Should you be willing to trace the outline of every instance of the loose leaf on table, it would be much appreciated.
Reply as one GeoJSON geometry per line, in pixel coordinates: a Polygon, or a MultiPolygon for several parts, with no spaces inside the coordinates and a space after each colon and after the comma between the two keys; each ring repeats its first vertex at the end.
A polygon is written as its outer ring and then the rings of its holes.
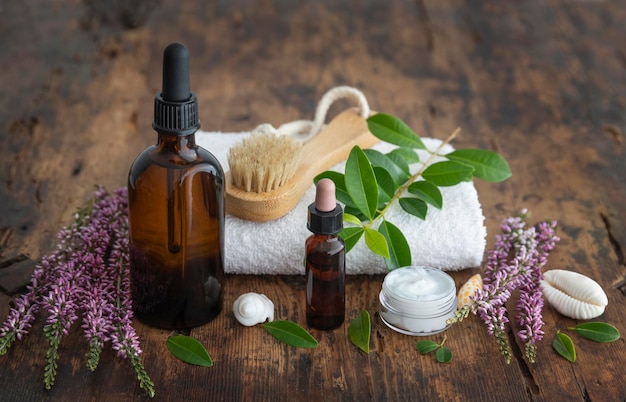
{"type": "Polygon", "coordinates": [[[370,352],[371,321],[370,316],[367,310],[361,310],[357,316],[351,323],[349,327],[349,336],[352,343],[366,353],[370,352]]]}
{"type": "Polygon", "coordinates": [[[571,362],[575,362],[576,358],[576,353],[574,345],[570,337],[567,335],[559,331],[557,332],[552,344],[553,348],[562,356],[571,362]]]}
{"type": "Polygon", "coordinates": [[[318,342],[311,334],[294,322],[286,320],[277,320],[263,324],[263,327],[273,336],[280,341],[295,347],[308,348],[313,348],[317,346],[318,342]]]}
{"type": "Polygon", "coordinates": [[[399,267],[410,266],[412,260],[410,247],[406,238],[400,229],[388,221],[384,220],[379,227],[378,230],[385,238],[388,244],[389,258],[384,260],[389,271],[399,267]]]}
{"type": "Polygon", "coordinates": [[[176,335],[168,337],[166,344],[169,351],[179,359],[187,363],[200,366],[211,367],[213,364],[212,360],[205,348],[197,339],[184,335],[176,335]]]}
{"type": "Polygon", "coordinates": [[[443,206],[443,198],[441,192],[438,187],[430,182],[421,180],[413,183],[408,187],[408,192],[414,195],[418,198],[435,207],[440,210],[443,206]]]}
{"type": "Polygon", "coordinates": [[[610,324],[602,322],[588,322],[586,323],[579,324],[569,329],[574,330],[579,335],[585,338],[598,342],[604,342],[602,343],[617,341],[620,337],[619,330],[614,326],[610,324]]]}
{"type": "Polygon", "coordinates": [[[508,179],[512,174],[508,164],[502,156],[492,151],[480,149],[459,149],[445,155],[448,159],[472,166],[475,169],[473,175],[478,178],[490,182],[499,182],[508,179]]]}
{"type": "Polygon", "coordinates": [[[423,355],[431,352],[437,350],[440,346],[439,344],[433,341],[429,340],[421,340],[416,344],[416,348],[419,352],[419,353],[423,355]]]}
{"type": "Polygon", "coordinates": [[[390,257],[389,247],[385,238],[381,233],[373,229],[369,228],[365,228],[364,236],[366,244],[371,251],[387,259],[390,257]]]}
{"type": "Polygon", "coordinates": [[[370,220],[375,216],[378,199],[378,187],[372,166],[365,154],[358,146],[352,148],[347,160],[345,170],[345,183],[347,192],[355,206],[370,220]]]}
{"type": "Polygon", "coordinates": [[[451,361],[453,356],[452,352],[449,348],[445,347],[442,347],[436,350],[436,360],[440,363],[446,363],[451,361]]]}
{"type": "Polygon", "coordinates": [[[433,164],[427,167],[422,174],[422,177],[426,180],[438,186],[452,186],[458,184],[471,178],[474,171],[472,166],[454,161],[441,161],[433,164]]]}
{"type": "Polygon", "coordinates": [[[426,149],[419,136],[407,125],[401,120],[394,116],[389,115],[387,114],[379,113],[371,116],[367,119],[368,127],[371,133],[378,138],[384,141],[397,146],[422,149],[426,149]]]}
{"type": "Polygon", "coordinates": [[[452,351],[448,348],[443,346],[448,338],[445,335],[441,343],[437,343],[433,341],[429,340],[425,340],[419,341],[416,345],[416,350],[418,350],[420,354],[424,355],[435,351],[436,360],[440,363],[447,363],[451,361],[453,357],[452,351]]]}

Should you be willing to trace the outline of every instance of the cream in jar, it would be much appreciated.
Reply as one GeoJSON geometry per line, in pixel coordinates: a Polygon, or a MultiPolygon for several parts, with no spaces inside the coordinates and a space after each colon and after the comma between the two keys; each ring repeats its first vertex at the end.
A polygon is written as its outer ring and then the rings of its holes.
{"type": "Polygon", "coordinates": [[[424,336],[439,333],[450,327],[446,320],[453,317],[457,306],[456,287],[453,279],[443,271],[428,267],[410,266],[396,269],[386,275],[379,297],[381,306],[380,312],[383,322],[392,329],[403,334],[424,336]]]}

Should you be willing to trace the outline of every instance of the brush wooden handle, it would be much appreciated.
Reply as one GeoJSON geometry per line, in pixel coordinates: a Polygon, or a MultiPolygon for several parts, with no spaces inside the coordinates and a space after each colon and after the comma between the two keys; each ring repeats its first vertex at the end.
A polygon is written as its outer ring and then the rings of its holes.
{"type": "Polygon", "coordinates": [[[295,174],[289,181],[280,187],[269,192],[247,192],[234,186],[231,181],[230,172],[226,172],[225,176],[226,186],[226,212],[247,220],[261,222],[275,220],[285,215],[294,208],[312,183],[315,176],[346,159],[354,146],[358,145],[362,148],[368,148],[380,141],[368,131],[367,122],[353,109],[349,109],[336,116],[324,129],[309,141],[303,145],[302,154],[295,174]]]}

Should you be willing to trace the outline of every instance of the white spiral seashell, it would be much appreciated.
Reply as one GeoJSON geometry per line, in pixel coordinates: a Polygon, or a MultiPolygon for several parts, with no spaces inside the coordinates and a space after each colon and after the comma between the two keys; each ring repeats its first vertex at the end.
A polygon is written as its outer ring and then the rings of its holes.
{"type": "Polygon", "coordinates": [[[566,316],[576,319],[589,319],[597,317],[603,313],[608,302],[607,296],[600,285],[592,279],[584,275],[572,271],[562,270],[551,270],[544,273],[544,278],[541,282],[543,289],[542,291],[545,298],[557,311],[566,316]]]}
{"type": "Polygon", "coordinates": [[[273,321],[274,317],[274,305],[270,299],[263,294],[259,294],[251,292],[240,295],[234,302],[233,307],[233,312],[235,317],[239,323],[245,326],[252,326],[267,321],[265,320],[273,321]]]}

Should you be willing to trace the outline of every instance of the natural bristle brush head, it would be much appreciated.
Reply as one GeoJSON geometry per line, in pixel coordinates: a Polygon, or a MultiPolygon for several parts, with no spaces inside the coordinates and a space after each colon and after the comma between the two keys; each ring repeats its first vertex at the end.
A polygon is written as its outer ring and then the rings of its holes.
{"type": "Polygon", "coordinates": [[[229,150],[228,161],[231,169],[225,173],[225,207],[227,213],[236,217],[258,222],[265,222],[277,219],[289,213],[300,201],[313,182],[315,176],[322,172],[347,159],[352,148],[357,145],[364,149],[380,141],[369,132],[366,119],[351,108],[336,116],[318,133],[300,144],[299,138],[275,136],[252,138],[268,131],[257,131],[243,143],[236,144],[229,150]],[[261,189],[274,188],[268,192],[261,189]]]}
{"type": "Polygon", "coordinates": [[[302,150],[302,143],[294,138],[289,136],[269,133],[258,133],[244,139],[230,148],[227,156],[233,186],[248,192],[268,192],[276,189],[283,185],[292,178],[298,166],[302,150]]]}

